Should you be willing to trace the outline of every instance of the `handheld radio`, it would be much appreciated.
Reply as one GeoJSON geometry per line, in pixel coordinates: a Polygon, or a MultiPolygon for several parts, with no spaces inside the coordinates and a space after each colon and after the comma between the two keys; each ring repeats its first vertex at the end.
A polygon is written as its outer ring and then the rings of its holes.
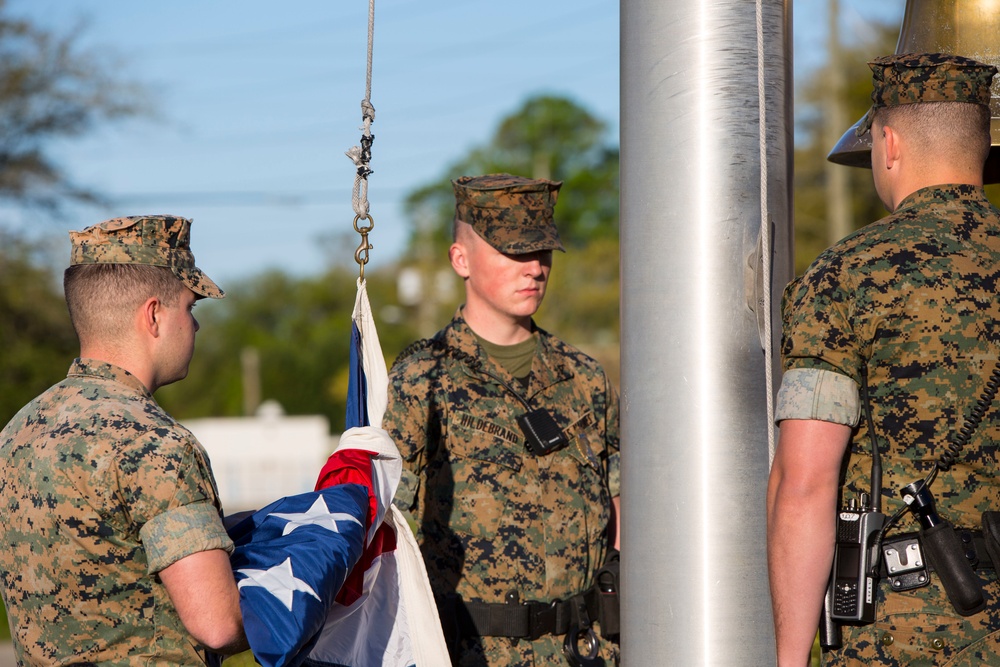
{"type": "Polygon", "coordinates": [[[872,446],[871,493],[861,493],[857,499],[851,498],[838,514],[833,565],[821,620],[821,643],[825,649],[840,646],[838,623],[864,624],[874,622],[879,579],[879,567],[881,554],[880,536],[887,521],[886,515],[881,512],[881,482],[882,472],[878,441],[871,413],[867,382],[867,369],[864,365],[861,369],[861,391],[867,426],[872,446]]]}

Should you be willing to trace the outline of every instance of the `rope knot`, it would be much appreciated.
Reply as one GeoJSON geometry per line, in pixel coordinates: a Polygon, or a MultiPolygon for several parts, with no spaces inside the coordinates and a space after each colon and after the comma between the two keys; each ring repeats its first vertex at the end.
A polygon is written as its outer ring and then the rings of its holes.
{"type": "Polygon", "coordinates": [[[346,151],[345,155],[353,161],[357,166],[361,166],[363,162],[362,155],[362,150],[360,146],[353,146],[346,151]]]}
{"type": "Polygon", "coordinates": [[[369,99],[365,99],[361,101],[362,116],[364,120],[368,120],[373,122],[375,119],[375,110],[369,99]]]}

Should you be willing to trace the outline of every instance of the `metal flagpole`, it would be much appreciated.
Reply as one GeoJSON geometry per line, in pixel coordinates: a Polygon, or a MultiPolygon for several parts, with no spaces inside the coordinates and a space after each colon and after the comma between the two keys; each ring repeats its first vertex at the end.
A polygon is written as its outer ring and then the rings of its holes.
{"type": "Polygon", "coordinates": [[[774,664],[774,651],[765,557],[765,491],[773,440],[770,402],[778,381],[779,297],[791,274],[791,0],[621,0],[621,169],[623,504],[623,664],[627,667],[650,665],[721,666],[774,664]]]}

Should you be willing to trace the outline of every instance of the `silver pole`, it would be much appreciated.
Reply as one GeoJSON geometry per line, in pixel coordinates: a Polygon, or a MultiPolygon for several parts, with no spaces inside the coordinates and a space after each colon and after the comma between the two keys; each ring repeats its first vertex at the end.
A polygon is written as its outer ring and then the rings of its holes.
{"type": "Polygon", "coordinates": [[[776,370],[780,291],[790,277],[791,81],[790,0],[621,0],[622,133],[621,194],[623,477],[623,664],[627,667],[774,664],[773,639],[766,571],[764,499],[771,441],[768,396],[779,380],[776,370]],[[761,219],[771,231],[761,255],[761,219]]]}

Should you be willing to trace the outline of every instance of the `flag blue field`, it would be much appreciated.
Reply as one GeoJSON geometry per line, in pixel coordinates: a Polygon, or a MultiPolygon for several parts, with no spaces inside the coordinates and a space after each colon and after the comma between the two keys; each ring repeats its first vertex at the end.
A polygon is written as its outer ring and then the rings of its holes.
{"type": "MultiPolygon", "coordinates": [[[[368,383],[365,368],[363,362],[363,349],[366,345],[356,316],[352,321],[352,327],[349,362],[349,381],[345,422],[345,429],[370,425],[367,403],[368,383]]],[[[375,342],[367,344],[377,344],[377,338],[375,342]]]]}
{"type": "Polygon", "coordinates": [[[388,375],[364,281],[359,279],[356,301],[352,316],[352,326],[349,386],[347,400],[348,408],[345,425],[346,429],[370,425],[380,428],[385,411],[387,402],[388,375]]]}
{"type": "Polygon", "coordinates": [[[363,521],[369,510],[369,489],[357,484],[345,484],[315,492],[284,498],[257,512],[229,531],[237,546],[230,560],[239,588],[244,627],[257,661],[266,667],[293,667],[301,662],[324,623],[327,613],[350,570],[363,552],[366,528],[363,521]]]}

